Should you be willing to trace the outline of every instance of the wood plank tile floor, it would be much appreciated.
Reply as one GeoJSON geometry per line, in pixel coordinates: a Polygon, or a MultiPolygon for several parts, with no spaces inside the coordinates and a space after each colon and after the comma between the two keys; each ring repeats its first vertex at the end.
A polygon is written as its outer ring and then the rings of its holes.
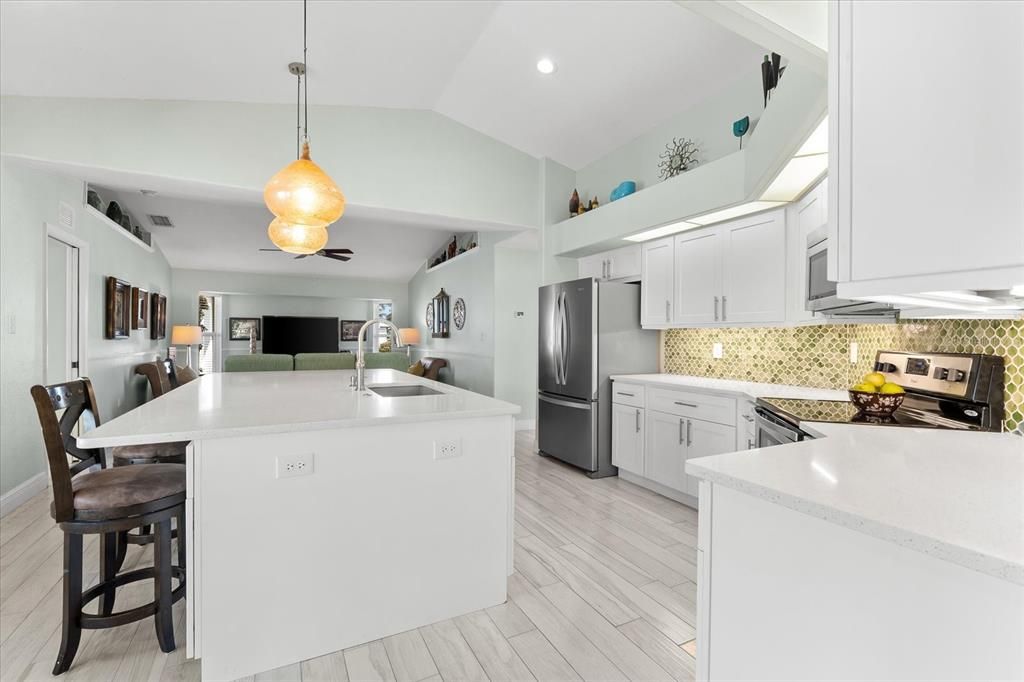
{"type": "MultiPolygon", "coordinates": [[[[593,481],[572,468],[534,453],[532,432],[517,433],[515,572],[509,579],[508,603],[254,676],[253,680],[405,680],[693,680],[695,663],[691,654],[694,640],[697,512],[615,477],[593,481]]],[[[62,561],[61,534],[48,515],[49,491],[45,491],[0,521],[0,677],[1,681],[48,680],[59,642],[62,561]]],[[[199,663],[184,657],[184,600],[175,606],[178,649],[169,655],[159,652],[151,619],[109,630],[87,631],[67,680],[199,680],[199,663]]],[[[151,598],[150,583],[136,583],[119,591],[118,608],[134,606],[151,598]]],[[[98,544],[92,539],[86,543],[86,585],[96,583],[98,544]]],[[[152,549],[132,547],[125,568],[152,560],[152,549]]]]}

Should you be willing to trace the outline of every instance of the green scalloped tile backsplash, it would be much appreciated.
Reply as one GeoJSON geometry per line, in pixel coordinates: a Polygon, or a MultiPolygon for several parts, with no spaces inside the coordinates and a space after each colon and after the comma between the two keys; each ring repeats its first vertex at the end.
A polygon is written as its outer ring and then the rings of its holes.
{"type": "Polygon", "coordinates": [[[1024,433],[1024,321],[994,320],[903,320],[894,324],[843,324],[778,328],[671,329],[663,335],[665,371],[678,374],[841,389],[847,388],[872,368],[876,351],[889,350],[981,353],[1004,356],[1006,364],[1006,429],[1024,433]],[[858,342],[859,362],[852,366],[848,360],[850,342],[858,342]],[[723,359],[711,359],[711,349],[714,342],[724,343],[723,359]]]}

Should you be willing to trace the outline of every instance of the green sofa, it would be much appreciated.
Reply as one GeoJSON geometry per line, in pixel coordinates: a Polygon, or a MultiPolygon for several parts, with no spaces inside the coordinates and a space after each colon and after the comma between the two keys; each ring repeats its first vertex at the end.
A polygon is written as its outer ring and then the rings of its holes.
{"type": "Polygon", "coordinates": [[[351,353],[299,353],[294,356],[294,369],[298,371],[307,370],[343,370],[355,368],[355,354],[351,353]]]}
{"type": "Polygon", "coordinates": [[[282,354],[247,354],[243,355],[231,355],[226,357],[224,361],[224,372],[280,371],[290,371],[294,369],[294,360],[292,355],[282,354]]]}

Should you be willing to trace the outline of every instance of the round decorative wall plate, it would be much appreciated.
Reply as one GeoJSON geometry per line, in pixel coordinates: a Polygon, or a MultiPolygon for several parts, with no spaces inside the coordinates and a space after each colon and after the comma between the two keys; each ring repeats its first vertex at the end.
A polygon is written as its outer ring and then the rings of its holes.
{"type": "Polygon", "coordinates": [[[456,329],[460,330],[464,327],[466,319],[466,304],[462,298],[458,298],[454,303],[453,312],[453,319],[456,329]]]}
{"type": "Polygon", "coordinates": [[[433,302],[427,304],[425,315],[425,322],[427,329],[431,332],[433,332],[434,324],[434,317],[433,302]]]}

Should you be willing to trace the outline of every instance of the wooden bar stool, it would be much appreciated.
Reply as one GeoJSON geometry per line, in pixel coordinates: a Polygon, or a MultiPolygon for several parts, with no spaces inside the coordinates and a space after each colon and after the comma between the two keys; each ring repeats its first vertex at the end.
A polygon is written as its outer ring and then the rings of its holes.
{"type": "Polygon", "coordinates": [[[64,555],[62,637],[53,675],[68,671],[79,646],[82,629],[100,629],[118,626],[154,616],[157,639],[162,652],[174,651],[172,605],[185,595],[185,466],[163,463],[106,469],[103,448],[80,449],[72,432],[79,421],[86,431],[100,424],[95,395],[88,378],[45,387],[37,384],[31,388],[43,435],[54,499],[50,513],[64,533],[64,555]],[[154,566],[120,573],[127,547],[126,531],[145,525],[154,525],[154,566]],[[148,578],[154,581],[154,601],[116,614],[113,610],[117,587],[148,578]],[[83,535],[100,534],[100,583],[83,592],[83,535]],[[178,522],[177,566],[171,564],[172,517],[178,522]],[[84,614],[83,607],[98,597],[98,614],[84,614]],[[178,579],[178,586],[172,589],[172,578],[178,579]]]}

